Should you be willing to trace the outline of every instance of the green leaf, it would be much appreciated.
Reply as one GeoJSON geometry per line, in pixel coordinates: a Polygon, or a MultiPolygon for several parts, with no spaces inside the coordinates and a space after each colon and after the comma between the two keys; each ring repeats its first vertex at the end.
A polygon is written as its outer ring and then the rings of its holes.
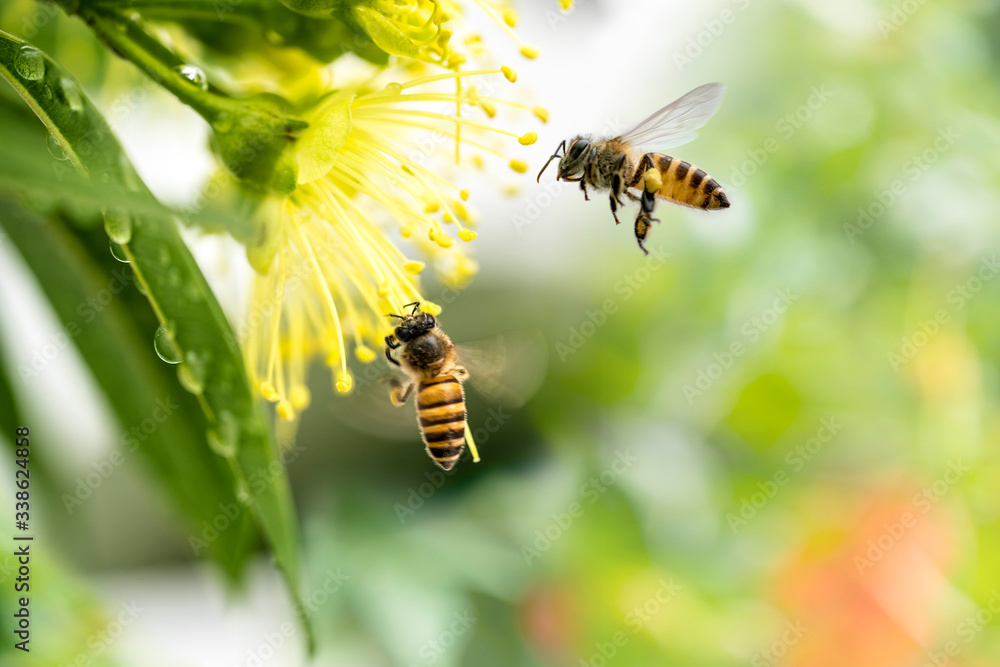
{"type": "Polygon", "coordinates": [[[307,183],[322,177],[329,173],[338,156],[340,150],[349,135],[351,128],[351,117],[350,100],[338,99],[324,105],[317,115],[310,119],[310,126],[304,130],[297,143],[296,154],[298,165],[298,184],[307,183]]]}
{"type": "MultiPolygon", "coordinates": [[[[4,360],[0,358],[0,425],[4,438],[14,443],[12,436],[15,428],[25,425],[10,379],[4,360]]],[[[0,232],[0,243],[4,242],[4,235],[0,232]]],[[[0,339],[0,350],[2,346],[2,339],[0,339]]]]}
{"type": "MultiPolygon", "coordinates": [[[[116,445],[126,458],[133,451],[145,458],[189,521],[190,534],[206,543],[191,542],[195,554],[208,549],[232,577],[240,573],[250,553],[249,530],[253,527],[246,513],[241,511],[231,526],[212,541],[202,538],[203,520],[211,524],[219,515],[241,509],[235,494],[233,475],[224,460],[213,454],[205,442],[206,422],[196,399],[179,388],[168,368],[151,354],[151,333],[157,326],[147,305],[144,313],[130,307],[123,289],[133,281],[131,269],[115,261],[105,249],[100,259],[65,227],[32,213],[11,195],[0,195],[0,204],[5,212],[1,224],[33,272],[63,327],[66,337],[73,341],[105,393],[123,428],[116,445]],[[104,296],[119,294],[105,303],[104,296]]],[[[76,505],[66,506],[72,513],[76,505]]]]}
{"type": "MultiPolygon", "coordinates": [[[[251,391],[240,350],[232,330],[175,226],[156,217],[134,217],[125,209],[110,207],[105,214],[105,228],[127,253],[139,285],[148,296],[149,302],[183,361],[178,368],[178,378],[197,398],[209,427],[208,441],[230,466],[285,577],[304,626],[310,651],[313,644],[312,631],[301,602],[299,549],[297,525],[288,479],[270,430],[251,391]]],[[[73,164],[99,182],[110,182],[141,192],[145,189],[102,116],[84,95],[72,77],[52,59],[10,35],[0,32],[0,75],[12,85],[57,140],[73,164]]]]}
{"type": "Polygon", "coordinates": [[[382,13],[376,9],[362,5],[357,5],[351,9],[351,15],[368,36],[383,50],[390,54],[415,58],[419,58],[419,47],[408,37],[403,33],[382,13]]]}

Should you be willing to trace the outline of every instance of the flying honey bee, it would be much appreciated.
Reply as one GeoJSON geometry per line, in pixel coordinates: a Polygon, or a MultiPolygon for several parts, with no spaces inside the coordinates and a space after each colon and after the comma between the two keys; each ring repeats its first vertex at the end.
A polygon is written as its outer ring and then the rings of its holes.
{"type": "MultiPolygon", "coordinates": [[[[397,407],[404,405],[415,388],[418,424],[427,452],[437,465],[447,471],[455,466],[467,443],[475,461],[480,460],[466,423],[467,414],[463,383],[469,379],[482,396],[498,407],[519,408],[536,391],[543,380],[547,363],[545,343],[537,332],[517,330],[495,335],[469,343],[457,345],[443,332],[434,316],[419,310],[420,302],[414,302],[403,307],[413,309],[406,315],[388,315],[399,320],[391,334],[385,338],[387,360],[407,374],[408,383],[395,376],[390,377],[390,402],[397,407]]],[[[370,426],[366,406],[357,406],[356,413],[361,427],[370,426]]],[[[486,434],[495,431],[503,423],[492,417],[485,420],[486,434]]],[[[393,419],[388,415],[376,417],[382,427],[392,428],[393,419]]]]}
{"type": "Polygon", "coordinates": [[[657,196],[680,205],[709,210],[729,208],[730,203],[718,182],[701,169],[677,158],[654,152],[640,152],[643,147],[662,149],[679,146],[690,141],[696,136],[695,131],[706,123],[718,109],[725,88],[721,84],[713,83],[700,86],[654,113],[620,136],[608,139],[598,139],[585,135],[579,135],[570,140],[561,142],[538,175],[537,181],[553,159],[559,158],[557,180],[578,181],[588,201],[587,185],[599,191],[610,190],[610,205],[616,224],[620,223],[617,212],[623,194],[641,205],[635,221],[635,235],[641,249],[648,254],[643,245],[653,221],[660,222],[652,216],[657,196]],[[641,195],[633,194],[630,189],[641,189],[641,195]]]}
{"type": "Polygon", "coordinates": [[[447,471],[454,467],[465,447],[466,411],[464,390],[462,384],[469,376],[468,370],[459,365],[454,344],[440,328],[434,315],[419,310],[420,302],[415,302],[403,307],[414,307],[409,315],[389,315],[400,319],[393,333],[385,338],[387,359],[405,372],[411,378],[407,385],[393,376],[390,399],[396,407],[403,406],[416,386],[417,391],[416,402],[418,422],[427,451],[437,465],[447,471]],[[391,352],[399,348],[396,358],[391,352]]]}

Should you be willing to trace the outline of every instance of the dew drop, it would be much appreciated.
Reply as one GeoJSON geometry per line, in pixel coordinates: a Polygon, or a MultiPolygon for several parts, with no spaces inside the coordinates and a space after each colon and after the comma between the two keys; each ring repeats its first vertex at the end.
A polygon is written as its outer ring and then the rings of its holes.
{"type": "Polygon", "coordinates": [[[129,159],[125,153],[120,153],[119,160],[121,171],[125,186],[132,191],[139,191],[141,183],[139,177],[129,159]]]}
{"type": "Polygon", "coordinates": [[[184,356],[183,361],[178,368],[178,377],[181,384],[188,391],[195,394],[200,394],[204,390],[205,370],[204,362],[200,355],[193,351],[188,351],[184,356]]]}
{"type": "Polygon", "coordinates": [[[106,210],[104,214],[104,223],[106,232],[111,239],[117,243],[122,244],[127,244],[131,239],[133,227],[132,219],[129,213],[124,209],[117,207],[111,207],[106,210]]]}
{"type": "MultiPolygon", "coordinates": [[[[207,440],[212,450],[218,455],[230,458],[235,457],[239,433],[239,426],[233,414],[227,410],[221,410],[215,425],[207,431],[207,440]]],[[[249,498],[249,488],[244,491],[249,498]]]]}
{"type": "Polygon", "coordinates": [[[15,69],[21,77],[27,80],[36,81],[42,79],[45,73],[45,62],[44,57],[38,49],[29,45],[20,46],[15,62],[15,69]]]}
{"type": "Polygon", "coordinates": [[[285,41],[284,37],[281,34],[274,30],[267,30],[264,35],[265,40],[270,44],[277,46],[282,45],[285,41]]]}
{"type": "Polygon", "coordinates": [[[208,86],[207,75],[199,68],[192,65],[181,65],[174,68],[174,71],[203,90],[207,90],[208,86]]]}
{"type": "Polygon", "coordinates": [[[239,502],[245,506],[248,506],[252,504],[252,498],[248,484],[244,479],[237,482],[235,489],[235,494],[239,502]]]}
{"type": "Polygon", "coordinates": [[[175,266],[168,269],[166,279],[167,285],[172,288],[176,288],[180,286],[182,282],[182,277],[181,270],[175,266]]]}
{"type": "Polygon", "coordinates": [[[220,112],[213,122],[214,129],[218,132],[227,132],[233,128],[233,118],[231,114],[227,112],[220,112]]]}
{"type": "Polygon", "coordinates": [[[123,247],[119,244],[113,241],[111,241],[109,245],[112,256],[118,261],[124,263],[131,263],[124,251],[123,247]]]}
{"type": "Polygon", "coordinates": [[[83,99],[78,86],[73,80],[67,77],[60,77],[60,90],[64,101],[71,110],[75,112],[80,112],[83,108],[83,99]]]}
{"type": "Polygon", "coordinates": [[[384,88],[384,93],[388,95],[399,95],[402,91],[402,84],[395,82],[389,82],[384,88]]]}
{"type": "Polygon", "coordinates": [[[57,139],[52,134],[48,134],[46,142],[48,151],[52,157],[58,160],[65,160],[70,159],[68,155],[59,143],[57,139]]]}
{"type": "Polygon", "coordinates": [[[173,339],[173,335],[165,325],[161,325],[157,330],[154,337],[154,349],[161,360],[169,364],[177,364],[181,362],[182,358],[180,353],[173,339]]]}

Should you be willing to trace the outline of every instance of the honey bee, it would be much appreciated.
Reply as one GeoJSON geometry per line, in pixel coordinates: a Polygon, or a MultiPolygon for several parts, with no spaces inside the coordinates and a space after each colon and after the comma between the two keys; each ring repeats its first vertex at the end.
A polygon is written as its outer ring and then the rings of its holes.
{"type": "Polygon", "coordinates": [[[635,235],[641,249],[647,254],[644,243],[652,223],[660,221],[652,217],[657,196],[680,205],[709,210],[729,208],[730,203],[718,182],[701,169],[677,158],[654,152],[640,153],[641,147],[669,148],[687,143],[696,136],[695,131],[706,123],[718,109],[725,88],[721,84],[713,83],[700,86],[654,113],[620,136],[608,139],[596,139],[587,135],[579,135],[570,140],[561,142],[539,173],[537,181],[552,161],[559,157],[557,179],[579,183],[588,201],[587,185],[599,191],[610,190],[610,205],[616,224],[620,223],[617,212],[623,194],[641,205],[635,221],[635,235]],[[630,189],[641,189],[641,195],[633,194],[630,189]]]}
{"type": "Polygon", "coordinates": [[[385,338],[386,346],[385,354],[389,362],[401,368],[411,379],[405,384],[394,376],[391,380],[390,401],[397,407],[404,405],[413,390],[417,388],[416,405],[419,428],[428,453],[438,466],[447,471],[454,467],[465,447],[466,414],[465,395],[462,383],[470,377],[468,371],[457,363],[457,352],[450,338],[440,329],[435,316],[419,310],[420,302],[414,302],[403,307],[413,307],[409,315],[388,315],[400,319],[393,333],[385,338]],[[399,349],[395,357],[393,351],[399,349]]]}

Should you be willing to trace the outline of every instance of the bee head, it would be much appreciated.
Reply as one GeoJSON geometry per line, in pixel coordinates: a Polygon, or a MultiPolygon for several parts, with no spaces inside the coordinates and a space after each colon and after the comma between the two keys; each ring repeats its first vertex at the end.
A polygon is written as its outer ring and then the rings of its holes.
{"type": "Polygon", "coordinates": [[[561,156],[558,167],[558,178],[572,177],[582,172],[591,146],[590,139],[579,136],[570,141],[568,150],[561,156]]]}
{"type": "Polygon", "coordinates": [[[581,136],[577,136],[569,142],[569,148],[567,152],[567,141],[562,141],[555,151],[549,158],[538,175],[536,182],[540,181],[541,175],[554,159],[559,158],[557,180],[564,179],[583,172],[591,141],[581,136]]]}
{"type": "Polygon", "coordinates": [[[416,339],[434,329],[437,325],[436,318],[430,314],[419,310],[419,302],[411,304],[413,308],[412,312],[407,316],[391,315],[389,316],[401,319],[394,330],[394,335],[398,341],[405,343],[416,339]]]}

